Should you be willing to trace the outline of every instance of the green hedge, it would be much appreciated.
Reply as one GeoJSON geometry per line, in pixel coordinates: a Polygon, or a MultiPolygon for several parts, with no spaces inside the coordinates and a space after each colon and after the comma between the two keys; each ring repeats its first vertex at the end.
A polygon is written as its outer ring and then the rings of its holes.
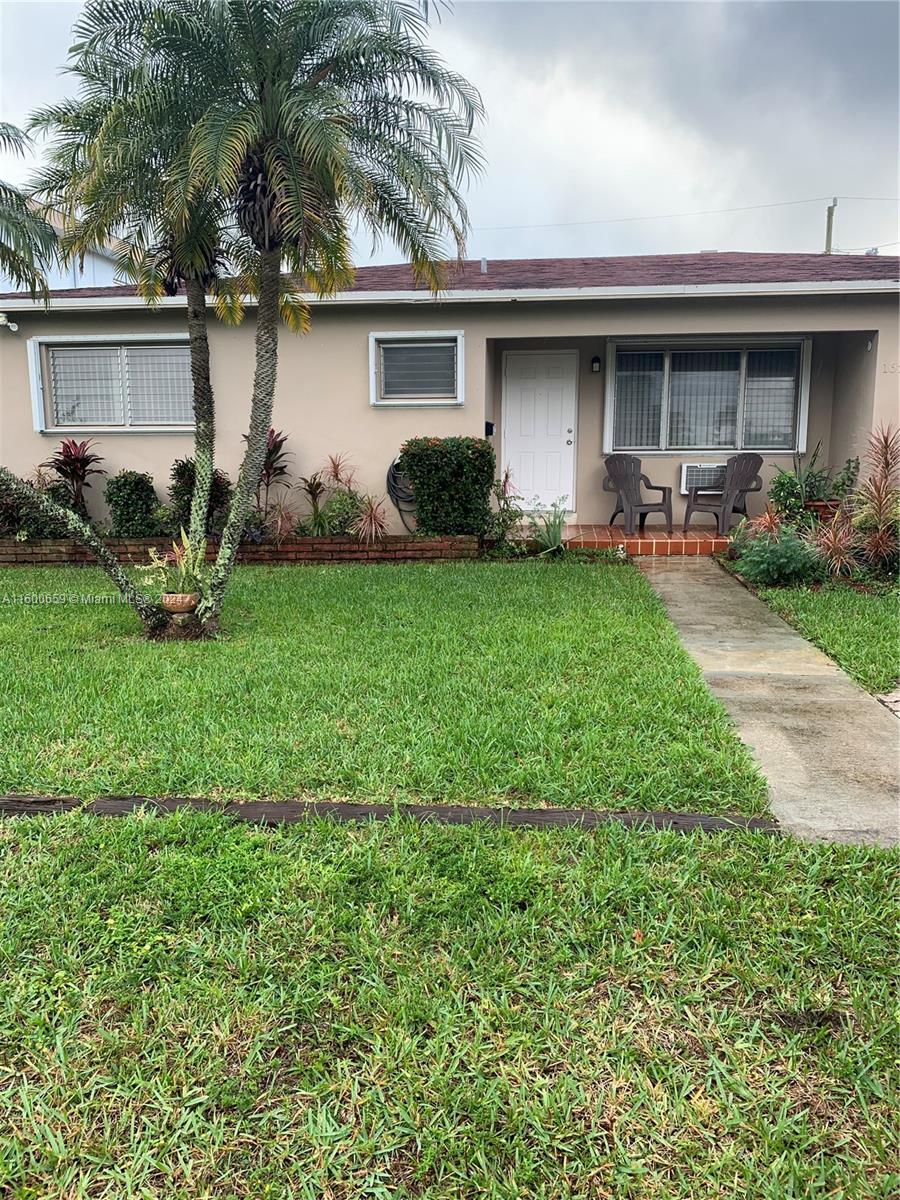
{"type": "Polygon", "coordinates": [[[105,494],[110,513],[111,531],[115,537],[152,537],[160,532],[156,513],[159,503],[155,491],[152,477],[148,474],[130,470],[123,470],[108,479],[105,494]]]}
{"type": "Polygon", "coordinates": [[[427,536],[470,534],[484,535],[491,517],[490,497],[496,466],[493,448],[485,439],[470,437],[421,437],[408,440],[401,449],[400,467],[410,481],[415,495],[417,530],[427,536]]]}

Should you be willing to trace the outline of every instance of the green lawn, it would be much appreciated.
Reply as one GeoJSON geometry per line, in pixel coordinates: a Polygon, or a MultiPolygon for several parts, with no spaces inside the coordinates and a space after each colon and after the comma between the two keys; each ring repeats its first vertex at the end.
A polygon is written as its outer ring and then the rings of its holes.
{"type": "Polygon", "coordinates": [[[3,570],[0,574],[0,676],[0,790],[91,796],[102,793],[246,796],[301,796],[668,809],[764,814],[765,785],[722,709],[709,692],[648,584],[632,566],[531,562],[239,569],[225,616],[226,638],[214,643],[146,643],[129,609],[118,606],[13,603],[15,596],[109,591],[102,574],[76,569],[3,570]]]}
{"type": "Polygon", "coordinates": [[[873,848],[813,845],[745,833],[705,836],[623,830],[525,832],[412,824],[336,826],[323,822],[265,832],[215,816],[184,811],[172,817],[22,819],[0,823],[0,1194],[13,1200],[65,1197],[291,1200],[518,1200],[524,1198],[699,1200],[856,1200],[897,1195],[895,1055],[896,856],[873,848]]]}
{"type": "Polygon", "coordinates": [[[877,693],[892,691],[900,678],[900,590],[887,588],[873,592],[863,592],[844,584],[830,584],[814,590],[809,588],[776,588],[760,589],[759,594],[773,610],[780,614],[870,691],[877,693]]]}

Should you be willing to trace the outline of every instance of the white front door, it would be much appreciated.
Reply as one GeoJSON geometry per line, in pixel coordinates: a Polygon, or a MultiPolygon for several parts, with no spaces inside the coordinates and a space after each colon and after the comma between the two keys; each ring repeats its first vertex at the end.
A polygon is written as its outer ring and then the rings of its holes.
{"type": "Polygon", "coordinates": [[[502,416],[503,466],[509,468],[516,489],[530,507],[546,508],[565,497],[567,509],[574,510],[578,351],[530,352],[511,351],[505,353],[502,416]]]}

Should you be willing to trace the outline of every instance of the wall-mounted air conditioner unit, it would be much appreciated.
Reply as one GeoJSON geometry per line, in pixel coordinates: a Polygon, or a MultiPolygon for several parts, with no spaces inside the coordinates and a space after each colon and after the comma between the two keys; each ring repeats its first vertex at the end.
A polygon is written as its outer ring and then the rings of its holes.
{"type": "Polygon", "coordinates": [[[720,492],[723,486],[726,467],[725,463],[708,464],[684,463],[681,467],[681,478],[680,491],[682,495],[688,495],[690,488],[697,487],[701,493],[713,493],[720,492]]]}

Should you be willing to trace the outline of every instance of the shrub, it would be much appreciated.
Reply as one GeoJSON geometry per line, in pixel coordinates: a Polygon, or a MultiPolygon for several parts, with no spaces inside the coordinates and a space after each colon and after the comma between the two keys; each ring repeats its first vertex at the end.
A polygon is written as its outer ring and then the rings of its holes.
{"type": "MultiPolygon", "coordinates": [[[[193,458],[185,458],[174,463],[171,471],[170,482],[170,504],[172,519],[173,532],[178,533],[181,528],[188,529],[190,525],[190,516],[195,477],[195,466],[193,458]]],[[[231,498],[231,484],[227,476],[219,470],[214,470],[207,515],[206,534],[214,532],[220,527],[231,498]]]]}
{"type": "Polygon", "coordinates": [[[539,513],[532,513],[529,518],[530,537],[539,555],[560,556],[566,551],[566,545],[564,536],[567,518],[566,498],[561,498],[553,503],[549,510],[539,513]]]}
{"type": "Polygon", "coordinates": [[[341,488],[333,492],[324,507],[323,512],[330,536],[347,536],[352,532],[351,527],[358,516],[362,505],[362,498],[358,492],[341,488]]]}
{"type": "MultiPolygon", "coordinates": [[[[0,502],[0,537],[18,537],[24,540],[71,537],[66,527],[53,519],[45,516],[29,504],[10,497],[4,497],[0,502]]],[[[38,467],[33,478],[27,481],[31,487],[64,508],[74,509],[71,491],[67,483],[60,479],[52,480],[44,470],[38,467]]]]}
{"type": "Polygon", "coordinates": [[[779,468],[768,490],[768,499],[777,514],[793,524],[803,522],[810,523],[816,518],[803,507],[810,502],[843,499],[851,493],[855,485],[859,470],[859,458],[848,458],[839,472],[833,474],[831,468],[817,467],[821,446],[819,442],[804,465],[800,455],[795,453],[792,472],[779,468]]]}
{"type": "MultiPolygon", "coordinates": [[[[256,510],[261,515],[263,524],[267,521],[270,504],[270,491],[273,486],[283,483],[289,473],[288,460],[292,455],[284,449],[288,436],[282,431],[277,431],[270,426],[267,433],[265,454],[259,482],[256,491],[256,510]]],[[[242,435],[245,442],[249,440],[248,435],[242,435]]]]}
{"type": "Polygon", "coordinates": [[[105,494],[110,513],[111,532],[116,536],[127,537],[151,537],[161,532],[156,515],[159,504],[154,487],[152,477],[148,474],[130,470],[123,470],[107,480],[105,494]]]}
{"type": "Polygon", "coordinates": [[[358,497],[359,503],[357,513],[350,524],[348,532],[354,536],[362,543],[371,545],[384,540],[388,531],[388,520],[385,510],[384,502],[376,497],[366,494],[358,497]]]}
{"type": "Polygon", "coordinates": [[[487,532],[489,537],[495,541],[493,549],[499,557],[512,556],[521,552],[522,547],[521,527],[524,517],[523,509],[518,502],[521,498],[514,485],[508,466],[502,477],[493,484],[492,491],[495,506],[491,516],[487,532]]]}
{"type": "Polygon", "coordinates": [[[40,465],[55,472],[64,483],[69,493],[70,502],[67,506],[86,519],[87,513],[83,490],[90,487],[90,476],[107,473],[95,465],[103,461],[103,457],[93,452],[91,447],[95,444],[90,438],[79,443],[71,437],[62,440],[52,457],[40,465]]]}
{"type": "Polygon", "coordinates": [[[900,431],[892,427],[881,427],[870,434],[866,455],[867,476],[852,499],[854,515],[853,522],[857,531],[860,557],[869,567],[891,574],[896,573],[900,543],[900,431]]]}
{"type": "Polygon", "coordinates": [[[788,526],[783,526],[777,538],[768,534],[762,534],[748,541],[740,556],[738,570],[753,586],[775,586],[808,583],[821,578],[823,571],[821,560],[813,547],[799,537],[795,530],[788,526]]]}
{"type": "Polygon", "coordinates": [[[408,440],[401,449],[399,466],[409,479],[415,495],[417,531],[427,536],[467,534],[484,535],[489,527],[491,519],[490,497],[495,475],[495,457],[493,449],[485,439],[470,437],[424,437],[408,440]]]}
{"type": "Polygon", "coordinates": [[[326,513],[326,508],[329,488],[320,470],[307,477],[301,477],[298,483],[299,490],[304,493],[309,503],[310,510],[305,519],[298,523],[297,533],[303,536],[327,537],[331,532],[326,513]]]}

